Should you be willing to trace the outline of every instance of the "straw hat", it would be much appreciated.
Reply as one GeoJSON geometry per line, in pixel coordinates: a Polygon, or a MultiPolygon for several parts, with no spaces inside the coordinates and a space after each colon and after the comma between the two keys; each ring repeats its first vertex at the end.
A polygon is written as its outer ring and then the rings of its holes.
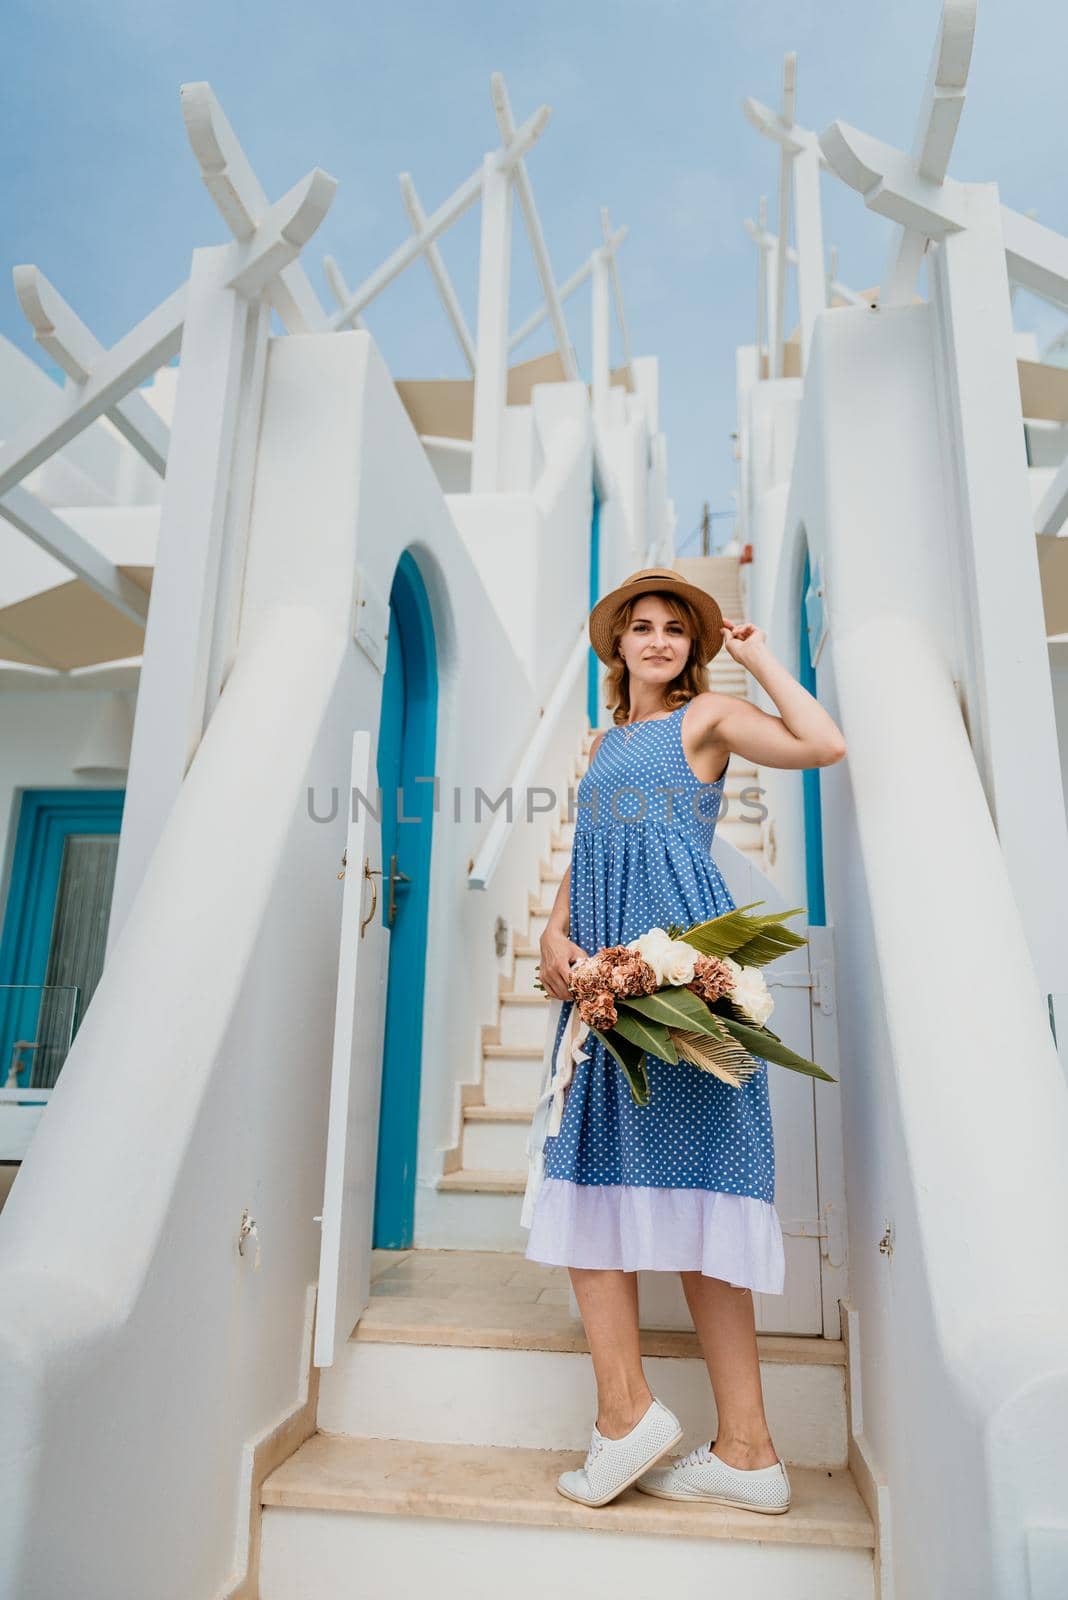
{"type": "Polygon", "coordinates": [[[588,625],[591,645],[603,662],[612,665],[612,617],[620,605],[643,594],[655,591],[668,591],[690,602],[700,619],[700,639],[699,664],[704,665],[714,657],[723,645],[722,616],[719,605],[708,592],[686,581],[670,569],[653,568],[641,570],[631,575],[616,588],[599,600],[590,613],[588,625]]]}

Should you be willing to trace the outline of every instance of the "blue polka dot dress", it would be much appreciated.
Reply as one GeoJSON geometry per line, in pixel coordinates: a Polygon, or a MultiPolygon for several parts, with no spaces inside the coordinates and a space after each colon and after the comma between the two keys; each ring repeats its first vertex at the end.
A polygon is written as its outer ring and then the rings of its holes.
{"type": "MultiPolygon", "coordinates": [[[[784,1274],[782,1229],[774,1206],[775,1152],[765,1063],[738,1089],[680,1059],[676,1064],[647,1053],[649,1104],[637,1107],[620,1067],[592,1032],[581,1044],[589,1059],[575,1063],[558,1134],[543,1139],[544,1172],[534,1205],[526,1256],[552,1264],[637,1270],[696,1270],[760,1292],[782,1293],[784,1274]]],[[[570,883],[570,936],[586,953],[635,939],[652,927],[686,926],[730,910],[735,904],[710,853],[726,775],[709,784],[696,777],[685,754],[681,732],[688,702],[666,716],[608,729],[578,787],[570,883]]],[[[552,1053],[554,1058],[574,1002],[560,1006],[552,1053]]]]}

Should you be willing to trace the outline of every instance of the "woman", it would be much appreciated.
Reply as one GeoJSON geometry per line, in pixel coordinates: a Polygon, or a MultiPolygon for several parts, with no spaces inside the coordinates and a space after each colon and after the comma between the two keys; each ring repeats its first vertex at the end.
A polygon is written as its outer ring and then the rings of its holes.
{"type": "MultiPolygon", "coordinates": [[[[790,1483],[770,1436],[763,1405],[752,1292],[782,1293],[784,1266],[781,1226],[774,1206],[774,1149],[765,1062],[738,1089],[690,1065],[647,1055],[650,1103],[637,1107],[619,1066],[591,1032],[573,1070],[558,1131],[531,1152],[538,1174],[526,1256],[568,1268],[589,1343],[597,1385],[598,1411],[585,1466],[558,1479],[560,1493],[589,1505],[604,1505],[632,1483],[648,1494],[780,1512],[789,1509],[790,1483]],[[650,1393],[640,1358],[636,1273],[638,1269],[678,1270],[712,1383],[718,1419],[717,1437],[672,1465],[652,1466],[683,1434],[677,1418],[650,1393]]],[[[572,964],[606,945],[630,942],[652,926],[691,925],[735,906],[709,851],[732,753],[765,767],[808,768],[832,764],[846,754],[842,734],[830,716],[773,656],[759,627],[725,622],[714,599],[668,569],[638,571],[596,604],[588,619],[591,644],[609,668],[605,686],[615,725],[596,736],[578,792],[572,856],[540,942],[542,984],[562,1005],[552,1052],[553,1061],[572,1007],[567,978],[572,964]],[[764,687],[781,714],[775,717],[738,698],[707,690],[707,664],[722,646],[764,687]]]]}

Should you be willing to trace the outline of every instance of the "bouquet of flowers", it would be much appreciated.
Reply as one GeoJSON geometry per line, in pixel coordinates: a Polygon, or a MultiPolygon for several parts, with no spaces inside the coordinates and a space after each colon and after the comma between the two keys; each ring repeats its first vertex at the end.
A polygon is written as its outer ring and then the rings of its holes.
{"type": "Polygon", "coordinates": [[[675,1064],[680,1058],[738,1088],[759,1068],[756,1056],[825,1081],[837,1081],[819,1066],[789,1049],[766,1025],[774,1004],[759,968],[785,952],[808,942],[782,923],[800,909],[749,916],[757,901],[685,929],[673,924],[666,929],[655,927],[629,943],[606,947],[571,967],[569,985],[582,1026],[574,1041],[575,1048],[587,1031],[599,1039],[621,1067],[637,1105],[649,1104],[646,1051],[675,1064]]]}

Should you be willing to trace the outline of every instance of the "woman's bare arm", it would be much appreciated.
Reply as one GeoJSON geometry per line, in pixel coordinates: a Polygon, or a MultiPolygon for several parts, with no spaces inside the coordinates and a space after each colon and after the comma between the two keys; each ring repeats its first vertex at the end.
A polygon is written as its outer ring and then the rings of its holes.
{"type": "Polygon", "coordinates": [[[780,662],[767,645],[763,631],[750,624],[737,624],[725,647],[731,656],[750,671],[778,708],[778,717],[735,697],[710,691],[697,697],[703,708],[699,719],[694,713],[695,733],[700,743],[717,744],[755,764],[779,768],[811,768],[834,764],[847,754],[842,731],[818,700],[780,662]]]}

